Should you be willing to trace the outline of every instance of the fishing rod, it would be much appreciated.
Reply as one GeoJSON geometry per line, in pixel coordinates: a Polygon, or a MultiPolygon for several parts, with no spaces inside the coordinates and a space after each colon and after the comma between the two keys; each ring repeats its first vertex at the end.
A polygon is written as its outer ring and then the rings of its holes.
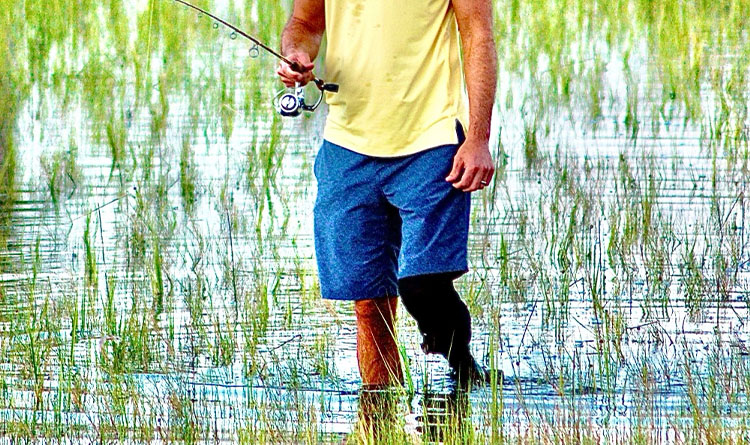
{"type": "MultiPolygon", "coordinates": [[[[277,110],[282,116],[296,116],[300,115],[302,111],[312,112],[319,106],[323,98],[323,92],[328,92],[335,93],[339,91],[339,85],[335,83],[328,83],[318,77],[314,76],[313,82],[322,93],[315,104],[310,105],[305,102],[304,91],[302,87],[298,84],[293,88],[292,92],[282,92],[278,94],[274,100],[277,110]]],[[[251,50],[257,54],[257,48],[260,47],[277,58],[289,65],[291,69],[300,73],[306,72],[305,70],[298,62],[290,60],[255,37],[243,31],[236,26],[184,0],[172,0],[207,16],[254,43],[255,47],[251,50]]]]}

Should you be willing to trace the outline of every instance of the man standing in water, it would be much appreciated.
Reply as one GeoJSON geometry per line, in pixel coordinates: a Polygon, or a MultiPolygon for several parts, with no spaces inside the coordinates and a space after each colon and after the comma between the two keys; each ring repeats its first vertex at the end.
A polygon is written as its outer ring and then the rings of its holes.
{"type": "Polygon", "coordinates": [[[488,185],[495,170],[488,145],[497,74],[490,0],[295,0],[292,15],[282,34],[282,53],[302,68],[299,73],[283,62],[277,73],[288,87],[313,81],[312,67],[326,32],[325,78],[340,85],[340,92],[326,95],[329,107],[323,143],[314,164],[319,189],[314,210],[315,244],[323,298],[353,301],[357,322],[357,355],[363,387],[373,390],[402,382],[402,372],[393,328],[398,294],[407,310],[416,320],[423,337],[423,351],[444,355],[461,385],[484,378],[485,373],[470,354],[471,321],[469,312],[454,288],[453,281],[467,271],[467,243],[469,224],[470,193],[488,185]]]}

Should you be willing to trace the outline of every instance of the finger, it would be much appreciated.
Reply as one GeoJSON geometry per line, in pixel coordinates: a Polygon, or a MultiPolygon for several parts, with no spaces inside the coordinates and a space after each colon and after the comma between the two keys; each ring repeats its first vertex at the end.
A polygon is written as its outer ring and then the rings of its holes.
{"type": "Polygon", "coordinates": [[[491,183],[493,176],[494,172],[494,168],[490,168],[486,174],[484,176],[483,182],[480,184],[484,187],[489,186],[491,183]]]}
{"type": "Polygon", "coordinates": [[[307,71],[307,72],[300,74],[302,84],[306,84],[311,81],[315,78],[311,71],[307,71]]]}
{"type": "Polygon", "coordinates": [[[295,83],[298,83],[302,85],[306,84],[309,80],[308,76],[303,75],[299,73],[291,71],[286,71],[278,70],[277,73],[280,77],[283,83],[288,86],[294,86],[295,83]]]}
{"type": "Polygon", "coordinates": [[[313,75],[312,71],[314,67],[314,63],[309,63],[299,66],[291,66],[283,61],[279,63],[279,69],[288,77],[296,80],[302,82],[306,83],[314,79],[315,76],[313,75]]]}
{"type": "Polygon", "coordinates": [[[452,168],[449,174],[445,179],[448,182],[453,182],[457,181],[460,177],[463,164],[462,160],[457,156],[453,158],[454,160],[452,168]]]}
{"type": "Polygon", "coordinates": [[[292,87],[294,86],[296,82],[295,80],[284,75],[281,71],[277,71],[277,76],[278,74],[280,80],[284,85],[288,87],[292,87]]]}
{"type": "Polygon", "coordinates": [[[294,71],[300,73],[306,73],[312,71],[315,65],[311,62],[307,62],[296,60],[292,60],[293,64],[288,66],[294,71]]]}
{"type": "Polygon", "coordinates": [[[462,191],[468,191],[474,182],[477,176],[477,167],[473,167],[468,169],[464,169],[464,172],[460,181],[454,185],[462,191]]]}
{"type": "Polygon", "coordinates": [[[296,76],[290,76],[280,75],[281,78],[283,82],[288,83],[294,84],[295,83],[300,83],[300,84],[304,83],[304,78],[296,76]]]}
{"type": "Polygon", "coordinates": [[[281,61],[280,64],[286,65],[291,70],[300,73],[305,73],[311,71],[314,67],[314,65],[310,59],[308,54],[301,52],[294,52],[296,53],[286,54],[286,61],[281,61]]]}
{"type": "Polygon", "coordinates": [[[281,63],[277,71],[279,74],[291,79],[300,78],[304,76],[304,74],[294,70],[288,65],[284,63],[281,63]]]}
{"type": "Polygon", "coordinates": [[[474,177],[467,191],[472,192],[484,188],[487,183],[485,179],[486,175],[485,171],[481,168],[474,177]]]}
{"type": "Polygon", "coordinates": [[[312,69],[315,66],[311,63],[307,63],[294,60],[289,60],[291,64],[284,61],[280,61],[278,65],[280,69],[282,69],[287,72],[294,73],[304,73],[312,69]]]}

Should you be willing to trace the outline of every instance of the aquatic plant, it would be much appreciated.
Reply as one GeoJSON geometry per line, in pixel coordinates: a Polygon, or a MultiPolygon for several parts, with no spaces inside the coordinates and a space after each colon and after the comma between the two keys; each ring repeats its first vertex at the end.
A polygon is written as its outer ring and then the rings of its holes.
{"type": "MultiPolygon", "coordinates": [[[[0,95],[0,300],[0,435],[11,441],[126,441],[338,443],[344,437],[363,442],[403,443],[438,440],[448,443],[658,443],[666,437],[687,443],[744,442],[750,379],[747,357],[747,269],[750,244],[746,206],[748,168],[747,95],[750,46],[741,30],[747,29],[750,5],[746,0],[723,2],[514,0],[495,11],[501,75],[494,133],[498,171],[490,187],[473,197],[470,271],[456,282],[474,317],[474,349],[481,362],[506,374],[469,396],[467,409],[435,423],[426,416],[442,407],[443,362],[420,356],[414,322],[405,316],[399,318],[399,346],[407,383],[374,407],[387,427],[378,432],[355,412],[365,400],[358,392],[350,306],[321,301],[314,265],[310,216],[314,190],[312,166],[322,127],[322,113],[299,122],[274,116],[270,102],[278,87],[270,57],[250,58],[252,48],[170,1],[49,2],[0,0],[0,95]]],[[[292,2],[229,2],[198,2],[275,45],[292,2]]]]}

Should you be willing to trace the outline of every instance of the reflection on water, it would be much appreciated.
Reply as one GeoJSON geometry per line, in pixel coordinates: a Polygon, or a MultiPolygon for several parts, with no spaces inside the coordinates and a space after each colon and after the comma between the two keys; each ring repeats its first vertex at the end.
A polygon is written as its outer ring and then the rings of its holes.
{"type": "MultiPolygon", "coordinates": [[[[750,278],[746,202],[748,181],[747,44],[735,35],[750,15],[692,2],[619,2],[617,9],[523,1],[496,8],[502,74],[492,142],[499,173],[489,188],[473,196],[471,271],[457,283],[474,316],[474,352],[484,365],[503,370],[506,379],[465,395],[452,393],[445,362],[421,355],[416,327],[404,311],[397,326],[407,368],[405,388],[393,397],[358,391],[353,308],[321,300],[315,274],[310,216],[315,193],[312,165],[321,135],[324,111],[295,120],[275,117],[270,102],[278,87],[271,58],[247,59],[247,45],[219,35],[210,22],[160,1],[67,4],[6,2],[1,20],[8,37],[0,48],[0,87],[7,98],[0,106],[0,432],[9,438],[66,437],[77,440],[296,442],[336,441],[360,428],[394,443],[403,440],[490,442],[504,436],[539,440],[554,437],[572,443],[606,430],[626,438],[673,434],[705,441],[738,427],[747,415],[750,278]]],[[[215,10],[273,43],[288,14],[288,2],[217,2],[215,10]]]]}
{"type": "Polygon", "coordinates": [[[399,396],[397,392],[393,390],[376,390],[364,389],[359,392],[358,409],[358,422],[356,430],[361,439],[367,443],[384,443],[398,435],[393,432],[401,427],[399,420],[400,417],[399,396]]]}
{"type": "Polygon", "coordinates": [[[426,441],[435,442],[444,442],[451,437],[460,437],[465,435],[463,430],[467,428],[467,422],[470,411],[468,393],[460,391],[453,391],[447,394],[431,393],[425,393],[422,397],[422,414],[415,419],[421,424],[417,429],[426,441]]]}

